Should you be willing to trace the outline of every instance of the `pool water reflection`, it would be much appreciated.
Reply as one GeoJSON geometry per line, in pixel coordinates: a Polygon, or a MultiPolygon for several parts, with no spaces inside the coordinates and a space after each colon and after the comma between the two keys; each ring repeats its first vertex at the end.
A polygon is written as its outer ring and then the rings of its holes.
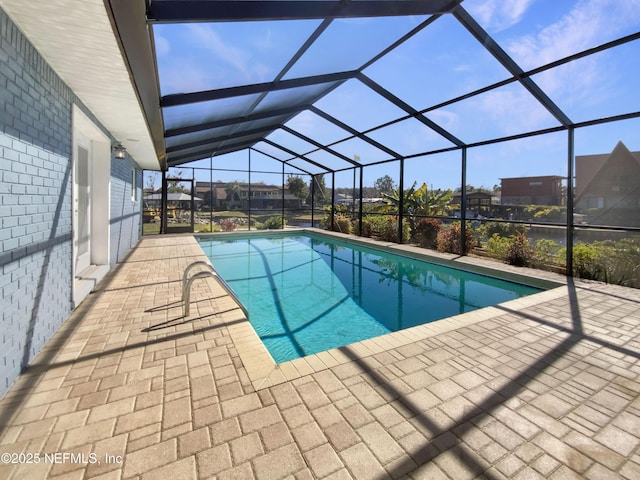
{"type": "Polygon", "coordinates": [[[199,238],[199,242],[217,271],[235,291],[250,313],[250,321],[274,359],[278,363],[488,306],[535,293],[540,289],[426,262],[371,248],[336,240],[320,235],[295,233],[258,237],[254,235],[199,238]]]}

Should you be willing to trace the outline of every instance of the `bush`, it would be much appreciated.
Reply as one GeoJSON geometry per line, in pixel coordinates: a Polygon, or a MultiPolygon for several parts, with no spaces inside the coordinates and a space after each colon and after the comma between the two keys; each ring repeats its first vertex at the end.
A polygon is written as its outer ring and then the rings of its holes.
{"type": "MultiPolygon", "coordinates": [[[[348,219],[347,211],[347,207],[344,205],[335,205],[333,212],[334,213],[333,226],[331,222],[331,216],[332,210],[331,206],[327,206],[323,209],[325,213],[323,217],[320,221],[320,228],[322,228],[331,231],[342,231],[338,228],[345,225],[344,223],[342,224],[338,223],[341,218],[345,218],[348,219]]],[[[343,231],[343,233],[351,233],[351,229],[349,232],[343,231]]],[[[347,228],[351,228],[351,226],[347,228]]],[[[351,222],[350,220],[347,221],[351,222]]]]}
{"type": "MultiPolygon", "coordinates": [[[[461,225],[459,221],[453,224],[448,228],[442,228],[437,235],[437,250],[440,252],[444,252],[460,254],[461,225]]],[[[470,228],[466,228],[465,241],[465,249],[468,253],[473,248],[474,242],[474,238],[473,233],[470,228]]]]}
{"type": "Polygon", "coordinates": [[[528,266],[530,263],[533,256],[533,250],[529,241],[524,233],[520,232],[514,236],[510,237],[508,245],[506,257],[505,259],[508,264],[516,266],[528,266]]]}
{"type": "Polygon", "coordinates": [[[578,242],[573,247],[573,274],[581,278],[596,280],[603,278],[603,270],[600,263],[595,245],[578,242]]]}
{"type": "Polygon", "coordinates": [[[269,229],[283,229],[286,224],[287,220],[280,216],[272,216],[267,219],[264,223],[260,224],[256,224],[256,228],[260,230],[269,229]]]}
{"type": "Polygon", "coordinates": [[[373,226],[372,222],[369,217],[363,217],[362,220],[362,236],[367,237],[371,237],[373,234],[373,226]]]}
{"type": "Polygon", "coordinates": [[[561,259],[557,256],[561,249],[560,243],[551,240],[541,239],[535,243],[531,263],[532,266],[543,269],[546,267],[553,265],[564,265],[564,257],[561,259]]]}
{"type": "Polygon", "coordinates": [[[525,233],[527,229],[525,225],[521,224],[497,222],[485,222],[479,229],[482,237],[488,239],[492,237],[495,233],[504,238],[515,235],[520,232],[525,233]]]}
{"type": "Polygon", "coordinates": [[[550,206],[551,207],[542,208],[536,211],[533,216],[535,220],[539,221],[554,222],[562,222],[566,220],[566,207],[550,206]]]}
{"type": "Polygon", "coordinates": [[[501,237],[498,233],[494,233],[488,240],[486,246],[487,255],[492,258],[498,259],[502,261],[506,259],[509,246],[509,238],[501,237]]]}
{"type": "Polygon", "coordinates": [[[220,225],[218,225],[214,224],[212,229],[209,224],[205,225],[201,225],[198,230],[199,232],[204,233],[217,232],[221,231],[221,229],[220,225]]]}
{"type": "Polygon", "coordinates": [[[415,240],[420,246],[428,248],[435,248],[437,245],[437,236],[442,226],[441,220],[428,218],[430,219],[422,219],[417,222],[415,229],[414,236],[415,240]]]}
{"type": "MultiPolygon", "coordinates": [[[[363,235],[379,238],[381,240],[399,243],[398,232],[398,217],[390,215],[381,215],[377,216],[369,216],[363,219],[363,235]]],[[[410,226],[407,222],[403,222],[403,242],[406,242],[410,240],[410,226]]]]}
{"type": "Polygon", "coordinates": [[[224,219],[220,221],[220,226],[222,230],[223,231],[227,232],[229,231],[233,231],[236,227],[236,225],[234,221],[230,219],[224,219]]]}
{"type": "MultiPolygon", "coordinates": [[[[627,238],[617,241],[597,241],[590,243],[578,242],[573,245],[573,274],[577,277],[622,285],[635,288],[640,288],[640,240],[627,238]]],[[[558,258],[564,258],[567,250],[563,248],[557,254],[558,258]]]]}
{"type": "Polygon", "coordinates": [[[559,261],[560,244],[551,240],[542,239],[537,241],[533,247],[527,238],[520,238],[525,234],[519,234],[506,238],[494,233],[489,239],[486,244],[486,252],[489,257],[501,260],[514,265],[526,265],[541,268],[549,267],[551,265],[563,265],[565,261],[559,261]]]}
{"type": "Polygon", "coordinates": [[[606,260],[605,281],[635,288],[640,288],[640,240],[627,238],[614,243],[613,241],[611,248],[605,250],[606,260]]]}
{"type": "Polygon", "coordinates": [[[333,225],[331,225],[331,216],[326,217],[323,221],[322,224],[326,230],[345,233],[353,233],[353,225],[350,218],[346,215],[336,213],[336,214],[333,220],[333,225]]]}
{"type": "Polygon", "coordinates": [[[640,240],[636,239],[626,238],[615,243],[614,248],[614,254],[609,258],[611,267],[608,270],[606,282],[615,283],[629,287],[640,288],[640,240]]]}
{"type": "MultiPolygon", "coordinates": [[[[377,235],[381,240],[399,243],[398,228],[398,217],[390,216],[384,216],[379,224],[379,228],[377,235]]],[[[403,222],[403,228],[402,237],[405,242],[410,239],[410,226],[407,222],[403,222]]]]}
{"type": "Polygon", "coordinates": [[[348,216],[344,215],[335,215],[334,220],[335,226],[334,231],[338,231],[347,234],[352,234],[352,225],[351,220],[348,216]]]}

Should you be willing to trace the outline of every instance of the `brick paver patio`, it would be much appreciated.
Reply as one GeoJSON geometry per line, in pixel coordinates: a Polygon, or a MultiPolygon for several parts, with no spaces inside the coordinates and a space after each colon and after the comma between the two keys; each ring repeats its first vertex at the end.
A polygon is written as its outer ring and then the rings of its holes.
{"type": "Polygon", "coordinates": [[[193,237],[144,238],[124,263],[120,263],[77,310],[0,402],[0,479],[245,479],[343,479],[588,478],[640,478],[640,329],[640,290],[578,281],[531,297],[440,322],[437,326],[363,344],[274,369],[259,352],[252,354],[243,314],[212,280],[195,282],[190,318],[181,318],[180,277],[185,265],[204,257],[193,237]]]}

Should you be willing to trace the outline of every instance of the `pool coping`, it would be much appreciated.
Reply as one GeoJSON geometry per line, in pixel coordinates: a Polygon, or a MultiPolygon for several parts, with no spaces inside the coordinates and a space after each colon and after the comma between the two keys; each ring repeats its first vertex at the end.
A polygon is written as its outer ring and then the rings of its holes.
{"type": "MultiPolygon", "coordinates": [[[[379,336],[278,364],[273,359],[252,326],[248,319],[230,324],[227,328],[253,387],[257,391],[350,362],[357,358],[366,364],[367,357],[474,324],[504,314],[505,310],[516,312],[566,295],[566,277],[555,273],[526,268],[526,275],[520,267],[514,267],[474,257],[445,254],[410,245],[390,243],[368,238],[309,228],[289,228],[276,231],[257,231],[199,234],[193,237],[215,237],[251,234],[260,235],[280,235],[298,231],[327,236],[346,241],[476,273],[493,276],[544,289],[544,291],[513,300],[379,336]]],[[[202,250],[198,241],[197,246],[202,250]]]]}

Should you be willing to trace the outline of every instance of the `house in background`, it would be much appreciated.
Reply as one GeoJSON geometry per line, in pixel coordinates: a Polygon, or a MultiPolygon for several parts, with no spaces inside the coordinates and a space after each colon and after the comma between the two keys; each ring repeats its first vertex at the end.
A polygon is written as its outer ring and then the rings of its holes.
{"type": "MultiPolygon", "coordinates": [[[[467,192],[466,196],[467,206],[467,217],[486,216],[491,216],[492,212],[492,205],[496,205],[498,203],[498,199],[491,193],[480,191],[476,191],[472,192],[467,192]]],[[[459,209],[462,200],[462,196],[460,192],[454,194],[451,201],[451,205],[455,206],[459,209]]]]}
{"type": "Polygon", "coordinates": [[[105,274],[125,257],[141,236],[142,214],[142,168],[159,169],[159,162],[135,93],[102,1],[64,2],[26,2],[22,0],[0,0],[0,290],[2,298],[2,334],[0,338],[0,397],[105,274]],[[121,142],[127,150],[118,156],[113,148],[121,142]]]}
{"type": "Polygon", "coordinates": [[[336,193],[335,198],[335,204],[338,205],[352,205],[354,204],[354,200],[353,196],[348,194],[342,193],[336,193]]]}
{"type": "Polygon", "coordinates": [[[565,204],[562,183],[564,177],[560,176],[550,175],[548,176],[537,176],[527,177],[505,178],[501,178],[501,205],[542,205],[557,206],[565,204]]]}
{"type": "Polygon", "coordinates": [[[195,191],[197,196],[203,200],[203,206],[208,209],[213,203],[214,210],[228,210],[228,203],[239,202],[240,200],[239,193],[232,196],[236,198],[230,197],[227,191],[230,183],[222,182],[195,182],[195,191]]]}
{"type": "MultiPolygon", "coordinates": [[[[190,210],[192,199],[196,204],[196,209],[202,201],[202,199],[196,196],[193,197],[189,194],[184,192],[171,192],[167,194],[166,199],[170,207],[186,210],[190,210]]],[[[162,198],[162,193],[153,193],[151,194],[145,194],[144,198],[145,202],[145,206],[153,209],[160,210],[162,198]]]]}
{"type": "Polygon", "coordinates": [[[575,161],[575,203],[576,213],[587,214],[589,223],[608,225],[640,226],[640,157],[640,152],[632,152],[620,141],[611,153],[576,156],[575,161]]]}
{"type": "Polygon", "coordinates": [[[284,192],[284,208],[301,208],[301,200],[287,191],[283,191],[282,187],[277,185],[269,185],[262,182],[251,183],[245,182],[217,182],[196,182],[196,192],[208,206],[211,198],[215,210],[248,210],[250,200],[252,209],[275,209],[282,208],[283,196],[284,192]]]}

